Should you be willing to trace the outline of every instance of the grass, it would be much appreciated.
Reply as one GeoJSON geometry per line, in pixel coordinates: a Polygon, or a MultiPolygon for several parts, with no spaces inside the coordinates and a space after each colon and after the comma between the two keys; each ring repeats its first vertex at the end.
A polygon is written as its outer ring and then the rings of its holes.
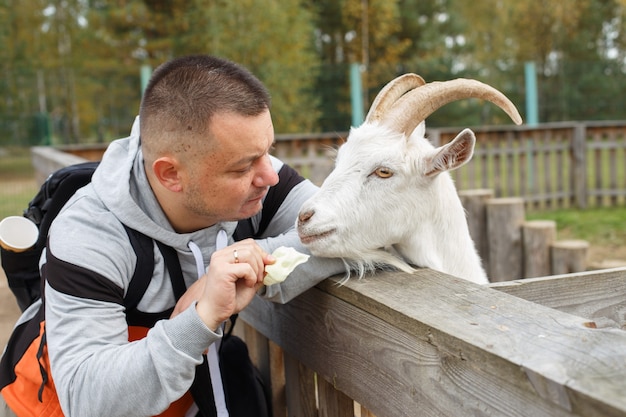
{"type": "Polygon", "coordinates": [[[552,220],[556,222],[558,234],[559,238],[568,239],[580,239],[589,241],[591,245],[612,246],[626,247],[626,207],[607,207],[605,208],[593,208],[581,210],[577,209],[568,209],[545,211],[535,211],[527,212],[526,217],[530,220],[552,220]]]}
{"type": "Polygon", "coordinates": [[[28,203],[36,193],[38,191],[38,187],[34,179],[34,171],[31,162],[29,149],[17,148],[0,148],[0,219],[12,215],[22,215],[23,210],[27,207],[28,203]]]}

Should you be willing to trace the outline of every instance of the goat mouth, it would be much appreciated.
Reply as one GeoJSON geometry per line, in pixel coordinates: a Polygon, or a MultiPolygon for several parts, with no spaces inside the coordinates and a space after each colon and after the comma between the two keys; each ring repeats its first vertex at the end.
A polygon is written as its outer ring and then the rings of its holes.
{"type": "Polygon", "coordinates": [[[299,237],[301,241],[304,245],[307,245],[323,239],[335,233],[336,229],[332,229],[321,233],[313,234],[309,234],[299,233],[299,237]]]}

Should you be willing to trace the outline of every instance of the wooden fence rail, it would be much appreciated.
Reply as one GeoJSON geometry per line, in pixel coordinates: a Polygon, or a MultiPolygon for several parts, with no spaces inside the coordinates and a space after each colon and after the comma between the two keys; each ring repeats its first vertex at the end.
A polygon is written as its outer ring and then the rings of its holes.
{"type": "Polygon", "coordinates": [[[449,416],[545,416],[626,417],[626,398],[623,393],[626,376],[626,304],[626,268],[593,273],[518,281],[481,286],[424,268],[413,274],[383,272],[339,285],[340,277],[330,279],[285,305],[277,305],[258,298],[240,315],[249,326],[242,334],[258,362],[274,365],[261,367],[272,385],[274,416],[324,416],[341,417],[364,416],[392,417],[449,416]]]}
{"type": "MultiPolygon", "coordinates": [[[[612,206],[626,203],[626,121],[544,123],[537,126],[505,126],[473,128],[478,140],[472,161],[452,173],[459,190],[492,189],[495,197],[523,197],[527,208],[538,209],[598,206],[612,206]]],[[[332,169],[334,150],[348,137],[346,132],[306,134],[276,134],[275,154],[317,184],[321,183],[332,169]]],[[[434,144],[448,143],[462,128],[427,129],[427,135],[434,144]]],[[[95,146],[79,146],[60,148],[65,151],[90,159],[98,158],[105,148],[95,146]]]]}

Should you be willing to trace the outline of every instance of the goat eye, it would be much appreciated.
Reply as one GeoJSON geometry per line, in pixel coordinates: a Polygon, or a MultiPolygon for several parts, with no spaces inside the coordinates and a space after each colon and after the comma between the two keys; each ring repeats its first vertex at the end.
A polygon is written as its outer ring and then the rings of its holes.
{"type": "Polygon", "coordinates": [[[380,178],[388,178],[392,176],[393,176],[393,172],[391,169],[383,167],[379,167],[381,168],[377,168],[374,172],[374,174],[380,178]]]}

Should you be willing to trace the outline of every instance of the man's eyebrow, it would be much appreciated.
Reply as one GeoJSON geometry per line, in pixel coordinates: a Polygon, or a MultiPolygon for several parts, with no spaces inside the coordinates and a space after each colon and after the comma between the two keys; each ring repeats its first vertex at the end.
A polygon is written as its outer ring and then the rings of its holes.
{"type": "Polygon", "coordinates": [[[237,166],[246,164],[251,163],[264,155],[264,153],[262,154],[258,154],[245,156],[239,159],[232,163],[232,166],[237,166]]]}
{"type": "Polygon", "coordinates": [[[246,155],[241,158],[233,163],[232,165],[235,166],[251,163],[256,160],[264,156],[273,148],[275,144],[275,140],[273,140],[268,149],[262,152],[260,152],[256,154],[246,155]]]}

